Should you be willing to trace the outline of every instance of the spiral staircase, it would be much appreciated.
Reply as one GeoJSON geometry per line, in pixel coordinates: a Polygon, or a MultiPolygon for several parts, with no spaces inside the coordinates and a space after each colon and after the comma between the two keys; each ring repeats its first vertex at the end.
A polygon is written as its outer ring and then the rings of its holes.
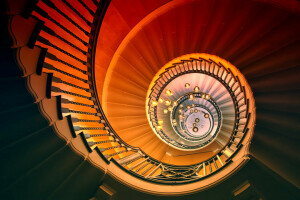
{"type": "Polygon", "coordinates": [[[2,8],[1,59],[1,126],[1,199],[226,199],[299,199],[299,122],[299,41],[300,32],[299,23],[300,4],[296,1],[238,1],[234,0],[218,1],[194,0],[156,1],[48,0],[8,0],[2,2],[2,8]]]}

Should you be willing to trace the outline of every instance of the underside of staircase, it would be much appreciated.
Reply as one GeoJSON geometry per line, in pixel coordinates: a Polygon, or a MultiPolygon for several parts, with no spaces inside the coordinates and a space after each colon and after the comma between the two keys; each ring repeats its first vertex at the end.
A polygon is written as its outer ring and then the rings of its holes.
{"type": "MultiPolygon", "coordinates": [[[[299,80],[300,70],[299,66],[284,71],[279,73],[275,72],[249,81],[257,100],[257,126],[255,131],[262,137],[268,137],[267,132],[272,132],[276,141],[267,143],[259,137],[254,137],[251,149],[250,161],[240,170],[228,179],[210,189],[183,196],[161,196],[140,191],[120,182],[107,172],[108,168],[119,168],[118,164],[113,161],[108,161],[104,155],[96,149],[91,149],[84,136],[84,132],[74,135],[74,128],[71,116],[63,116],[62,97],[53,94],[52,89],[53,74],[43,72],[44,62],[47,49],[35,45],[44,22],[30,14],[37,1],[19,1],[12,7],[1,14],[1,34],[0,65],[0,121],[1,129],[0,145],[1,169],[0,182],[0,199],[88,199],[92,200],[113,199],[127,200],[134,199],[166,199],[259,199],[298,199],[300,194],[296,181],[299,176],[299,157],[297,152],[292,152],[290,157],[286,157],[284,152],[280,149],[290,145],[294,148],[299,142],[299,123],[294,119],[299,119],[299,112],[286,111],[284,107],[278,108],[272,90],[266,91],[254,85],[260,81],[267,83],[271,82],[278,86],[290,87],[290,90],[285,90],[278,96],[289,99],[299,99],[299,80]],[[293,181],[288,180],[273,170],[266,163],[277,165],[278,159],[285,163],[290,172],[286,177],[295,176],[293,181]],[[276,143],[288,127],[287,142],[282,147],[276,143]],[[264,123],[277,124],[279,115],[284,118],[276,129],[270,129],[264,123]],[[273,103],[278,110],[273,110],[265,106],[269,102],[273,103]],[[269,158],[270,162],[261,161],[265,156],[269,158]],[[12,34],[11,30],[18,31],[12,34]],[[273,159],[272,156],[279,156],[273,159]],[[290,77],[289,81],[285,77],[290,77]],[[94,162],[99,159],[99,163],[94,162]],[[243,185],[245,189],[241,189],[243,185]]],[[[294,108],[299,110],[299,102],[295,102],[294,108]]],[[[287,103],[286,108],[290,108],[287,103]]]]}

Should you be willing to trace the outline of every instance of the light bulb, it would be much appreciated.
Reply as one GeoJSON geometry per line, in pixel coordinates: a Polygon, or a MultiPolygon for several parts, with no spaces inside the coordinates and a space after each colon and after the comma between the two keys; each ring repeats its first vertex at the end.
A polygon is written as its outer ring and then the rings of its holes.
{"type": "Polygon", "coordinates": [[[169,96],[173,95],[173,94],[170,89],[167,89],[165,93],[169,96]]]}
{"type": "Polygon", "coordinates": [[[170,100],[166,100],[165,103],[165,105],[170,105],[171,103],[171,101],[170,100]]]}
{"type": "Polygon", "coordinates": [[[152,101],[152,105],[155,106],[157,106],[157,101],[152,101]]]}
{"type": "Polygon", "coordinates": [[[190,84],[189,83],[185,83],[185,87],[188,88],[190,87],[190,84]]]}

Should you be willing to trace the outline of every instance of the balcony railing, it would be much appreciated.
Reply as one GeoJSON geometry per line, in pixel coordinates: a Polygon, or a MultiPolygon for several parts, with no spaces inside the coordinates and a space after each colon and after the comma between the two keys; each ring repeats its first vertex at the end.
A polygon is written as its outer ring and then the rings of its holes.
{"type": "MultiPolygon", "coordinates": [[[[106,10],[110,2],[106,1],[90,0],[85,1],[55,0],[40,0],[37,4],[32,14],[44,23],[35,45],[47,49],[44,62],[43,69],[37,72],[52,73],[52,95],[61,95],[61,110],[64,116],[69,116],[71,122],[73,137],[83,137],[89,152],[96,151],[107,163],[114,162],[133,175],[149,181],[164,183],[186,183],[202,179],[216,173],[230,163],[232,158],[240,149],[244,138],[248,131],[248,125],[251,115],[245,89],[238,76],[234,75],[231,70],[216,62],[202,58],[195,58],[177,63],[163,74],[161,86],[165,84],[168,80],[184,73],[184,68],[193,71],[206,74],[215,78],[227,88],[233,100],[235,108],[235,126],[229,141],[222,150],[213,157],[203,162],[188,166],[179,166],[167,164],[150,157],[139,148],[131,146],[122,140],[111,126],[102,109],[97,93],[94,74],[95,51],[98,33],[106,10]]],[[[157,94],[161,91],[153,90],[153,94],[157,94]]]]}

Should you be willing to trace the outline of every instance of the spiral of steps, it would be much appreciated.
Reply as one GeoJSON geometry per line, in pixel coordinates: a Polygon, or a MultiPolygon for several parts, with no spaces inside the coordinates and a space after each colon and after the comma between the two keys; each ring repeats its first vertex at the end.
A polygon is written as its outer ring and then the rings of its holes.
{"type": "MultiPolygon", "coordinates": [[[[71,1],[67,0],[15,1],[4,1],[6,11],[2,13],[5,30],[1,35],[1,122],[2,128],[1,141],[1,185],[0,198],[5,199],[194,199],[202,198],[217,199],[238,199],[253,198],[272,199],[279,198],[297,199],[299,183],[298,177],[299,157],[297,152],[299,141],[298,133],[299,55],[299,4],[292,1],[286,4],[270,2],[266,3],[249,1],[242,5],[233,0],[221,2],[213,1],[135,1],[138,12],[129,12],[133,5],[129,2],[86,0],[71,1]],[[203,52],[222,57],[235,65],[246,78],[254,94],[256,110],[256,119],[253,99],[247,100],[252,93],[245,92],[245,82],[240,82],[235,71],[227,71],[217,62],[207,69],[207,74],[222,74],[235,93],[235,101],[242,108],[234,112],[232,107],[225,110],[232,97],[214,89],[212,81],[205,92],[214,98],[224,114],[223,125],[231,124],[237,131],[225,130],[219,135],[227,136],[215,140],[222,144],[221,150],[207,156],[196,154],[180,156],[181,152],[162,141],[151,129],[146,117],[146,93],[155,74],[171,59],[194,52],[203,52]],[[238,119],[246,119],[233,124],[233,114],[238,113],[238,119]],[[194,8],[202,9],[207,12],[188,12],[194,8]],[[250,18],[256,13],[263,13],[263,17],[250,18]],[[253,141],[250,145],[254,123],[256,123],[253,141]],[[191,165],[197,169],[188,174],[191,165]],[[239,28],[241,24],[247,24],[247,28],[239,28]],[[201,24],[189,31],[195,23],[201,24]],[[221,38],[218,33],[224,29],[221,38]],[[217,72],[218,67],[224,71],[217,72]]],[[[215,62],[199,56],[190,58],[189,62],[215,62]]],[[[181,64],[187,61],[180,59],[181,64]]]]}

